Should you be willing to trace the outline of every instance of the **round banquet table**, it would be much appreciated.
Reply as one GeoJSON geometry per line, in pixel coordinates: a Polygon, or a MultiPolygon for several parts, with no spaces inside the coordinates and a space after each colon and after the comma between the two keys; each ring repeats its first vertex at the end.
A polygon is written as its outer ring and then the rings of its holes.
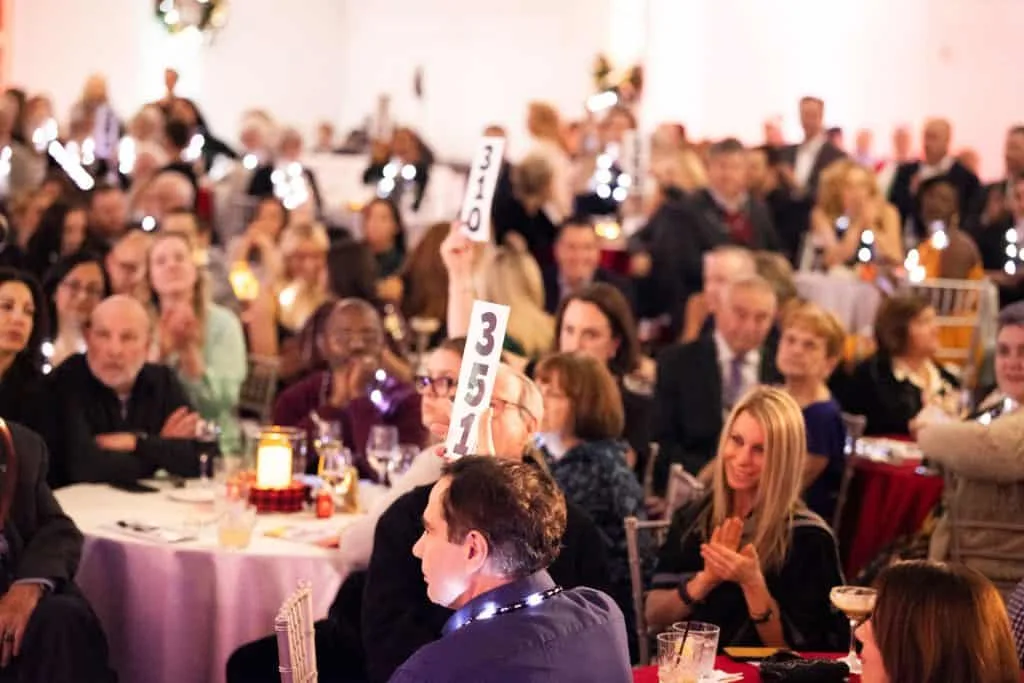
{"type": "Polygon", "coordinates": [[[852,581],[879,553],[900,537],[918,531],[929,514],[940,501],[944,485],[943,478],[935,474],[918,472],[920,462],[912,460],[899,464],[872,461],[866,458],[854,457],[854,467],[840,526],[840,546],[843,550],[844,570],[848,581],[852,581]]]}
{"type": "MultiPolygon", "coordinates": [[[[715,670],[731,674],[743,674],[743,681],[760,682],[760,678],[758,668],[752,664],[736,662],[727,656],[719,655],[716,659],[715,670]]],[[[633,675],[634,683],[658,683],[657,665],[634,668],[633,675]]],[[[845,653],[836,653],[834,654],[802,654],[806,659],[838,659],[844,657],[845,653]]],[[[847,679],[852,683],[859,681],[860,675],[852,675],[847,679]]]]}
{"type": "Polygon", "coordinates": [[[250,547],[240,551],[223,550],[217,545],[215,524],[204,527],[195,541],[170,544],[128,536],[115,529],[120,519],[178,528],[201,507],[171,500],[167,490],[150,493],[127,493],[104,485],[82,484],[55,491],[58,501],[85,535],[85,545],[76,580],[102,622],[110,645],[111,663],[119,673],[121,683],[218,683],[224,680],[225,662],[236,647],[272,633],[274,618],[281,603],[302,579],[312,582],[315,619],[324,617],[347,572],[335,551],[300,542],[267,537],[264,532],[287,525],[313,529],[344,526],[359,515],[338,515],[319,521],[310,512],[259,515],[250,547]]]}

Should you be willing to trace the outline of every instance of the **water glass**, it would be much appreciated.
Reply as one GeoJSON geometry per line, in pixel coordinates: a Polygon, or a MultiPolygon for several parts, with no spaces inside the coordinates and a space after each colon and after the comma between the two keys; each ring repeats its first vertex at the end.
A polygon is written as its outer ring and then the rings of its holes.
{"type": "Polygon", "coordinates": [[[397,427],[384,425],[376,425],[371,427],[366,449],[367,461],[378,475],[378,480],[383,483],[388,483],[388,468],[391,461],[398,454],[399,438],[397,427]]]}
{"type": "Polygon", "coordinates": [[[243,550],[249,546],[257,520],[257,515],[255,507],[249,505],[244,500],[227,505],[218,522],[218,544],[223,548],[230,550],[243,550]]]}
{"type": "Polygon", "coordinates": [[[711,680],[713,673],[719,637],[719,627],[712,624],[694,621],[675,623],[669,633],[659,635],[659,680],[665,683],[694,683],[711,680]],[[663,635],[669,636],[663,639],[663,635]]]}
{"type": "Polygon", "coordinates": [[[416,444],[400,444],[398,451],[398,455],[390,461],[388,470],[391,481],[395,478],[404,474],[408,471],[416,457],[420,454],[421,450],[416,444]]]}

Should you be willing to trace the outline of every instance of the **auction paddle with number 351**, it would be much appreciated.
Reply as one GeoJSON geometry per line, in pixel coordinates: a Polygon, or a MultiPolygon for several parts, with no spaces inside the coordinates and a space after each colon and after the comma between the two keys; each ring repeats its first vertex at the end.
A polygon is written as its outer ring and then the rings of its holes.
{"type": "Polygon", "coordinates": [[[510,311],[510,307],[476,299],[473,304],[466,344],[453,406],[446,444],[447,458],[454,459],[473,454],[477,447],[478,425],[481,413],[489,407],[499,365],[510,311]]]}

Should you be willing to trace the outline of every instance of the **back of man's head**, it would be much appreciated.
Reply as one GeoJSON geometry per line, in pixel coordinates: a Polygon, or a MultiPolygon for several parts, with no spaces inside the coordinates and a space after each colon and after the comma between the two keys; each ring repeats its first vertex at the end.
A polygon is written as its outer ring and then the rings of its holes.
{"type": "Polygon", "coordinates": [[[472,531],[477,531],[488,541],[488,561],[491,571],[509,580],[519,579],[550,566],[558,556],[566,526],[566,506],[564,497],[555,481],[534,465],[483,456],[471,456],[446,464],[442,474],[450,481],[441,504],[450,542],[459,543],[472,531]]]}

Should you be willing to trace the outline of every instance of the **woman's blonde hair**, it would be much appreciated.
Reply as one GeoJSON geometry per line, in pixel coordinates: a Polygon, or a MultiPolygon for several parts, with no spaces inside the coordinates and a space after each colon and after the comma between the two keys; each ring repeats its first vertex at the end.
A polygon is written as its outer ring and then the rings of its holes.
{"type": "Polygon", "coordinates": [[[768,571],[778,569],[783,565],[789,549],[793,517],[799,505],[802,478],[806,457],[806,435],[803,416],[799,406],[784,390],[760,385],[745,394],[733,408],[721,433],[717,457],[714,462],[712,478],[712,501],[707,534],[735,513],[734,494],[727,483],[723,453],[738,416],[745,413],[758,422],[764,432],[764,463],[751,514],[753,533],[749,541],[755,547],[763,568],[768,571]]]}
{"type": "Polygon", "coordinates": [[[878,199],[881,195],[874,172],[870,169],[850,159],[840,159],[827,166],[821,174],[817,204],[818,208],[828,217],[834,220],[845,213],[842,196],[844,187],[851,172],[860,171],[866,174],[869,180],[871,199],[878,199]]]}
{"type": "Polygon", "coordinates": [[[279,241],[279,247],[282,255],[287,258],[297,251],[301,243],[312,242],[318,250],[326,253],[330,247],[330,241],[326,228],[318,222],[303,221],[286,226],[281,235],[279,241]]]}
{"type": "Polygon", "coordinates": [[[527,126],[529,131],[534,137],[553,141],[561,145],[561,137],[560,120],[558,112],[552,105],[544,102],[535,101],[530,103],[528,107],[527,126]]]}
{"type": "Polygon", "coordinates": [[[477,268],[475,279],[475,289],[479,298],[489,301],[510,306],[511,313],[506,334],[521,344],[528,356],[535,356],[549,349],[554,337],[554,318],[544,310],[544,288],[542,275],[536,260],[520,245],[509,245],[489,248],[477,268]]]}
{"type": "Polygon", "coordinates": [[[150,243],[147,258],[147,279],[150,290],[153,294],[153,305],[154,319],[159,319],[159,298],[152,284],[152,270],[151,261],[157,246],[162,242],[177,239],[187,246],[190,257],[189,261],[196,270],[196,279],[192,299],[193,311],[200,329],[205,337],[205,327],[210,300],[209,299],[209,287],[205,272],[197,266],[191,257],[195,252],[195,245],[190,237],[183,232],[169,231],[159,231],[154,234],[150,243]]]}
{"type": "Polygon", "coordinates": [[[708,183],[708,179],[706,167],[697,154],[690,147],[662,155],[656,160],[652,162],[651,172],[660,183],[664,186],[674,187],[689,192],[706,187],[708,183]]]}

